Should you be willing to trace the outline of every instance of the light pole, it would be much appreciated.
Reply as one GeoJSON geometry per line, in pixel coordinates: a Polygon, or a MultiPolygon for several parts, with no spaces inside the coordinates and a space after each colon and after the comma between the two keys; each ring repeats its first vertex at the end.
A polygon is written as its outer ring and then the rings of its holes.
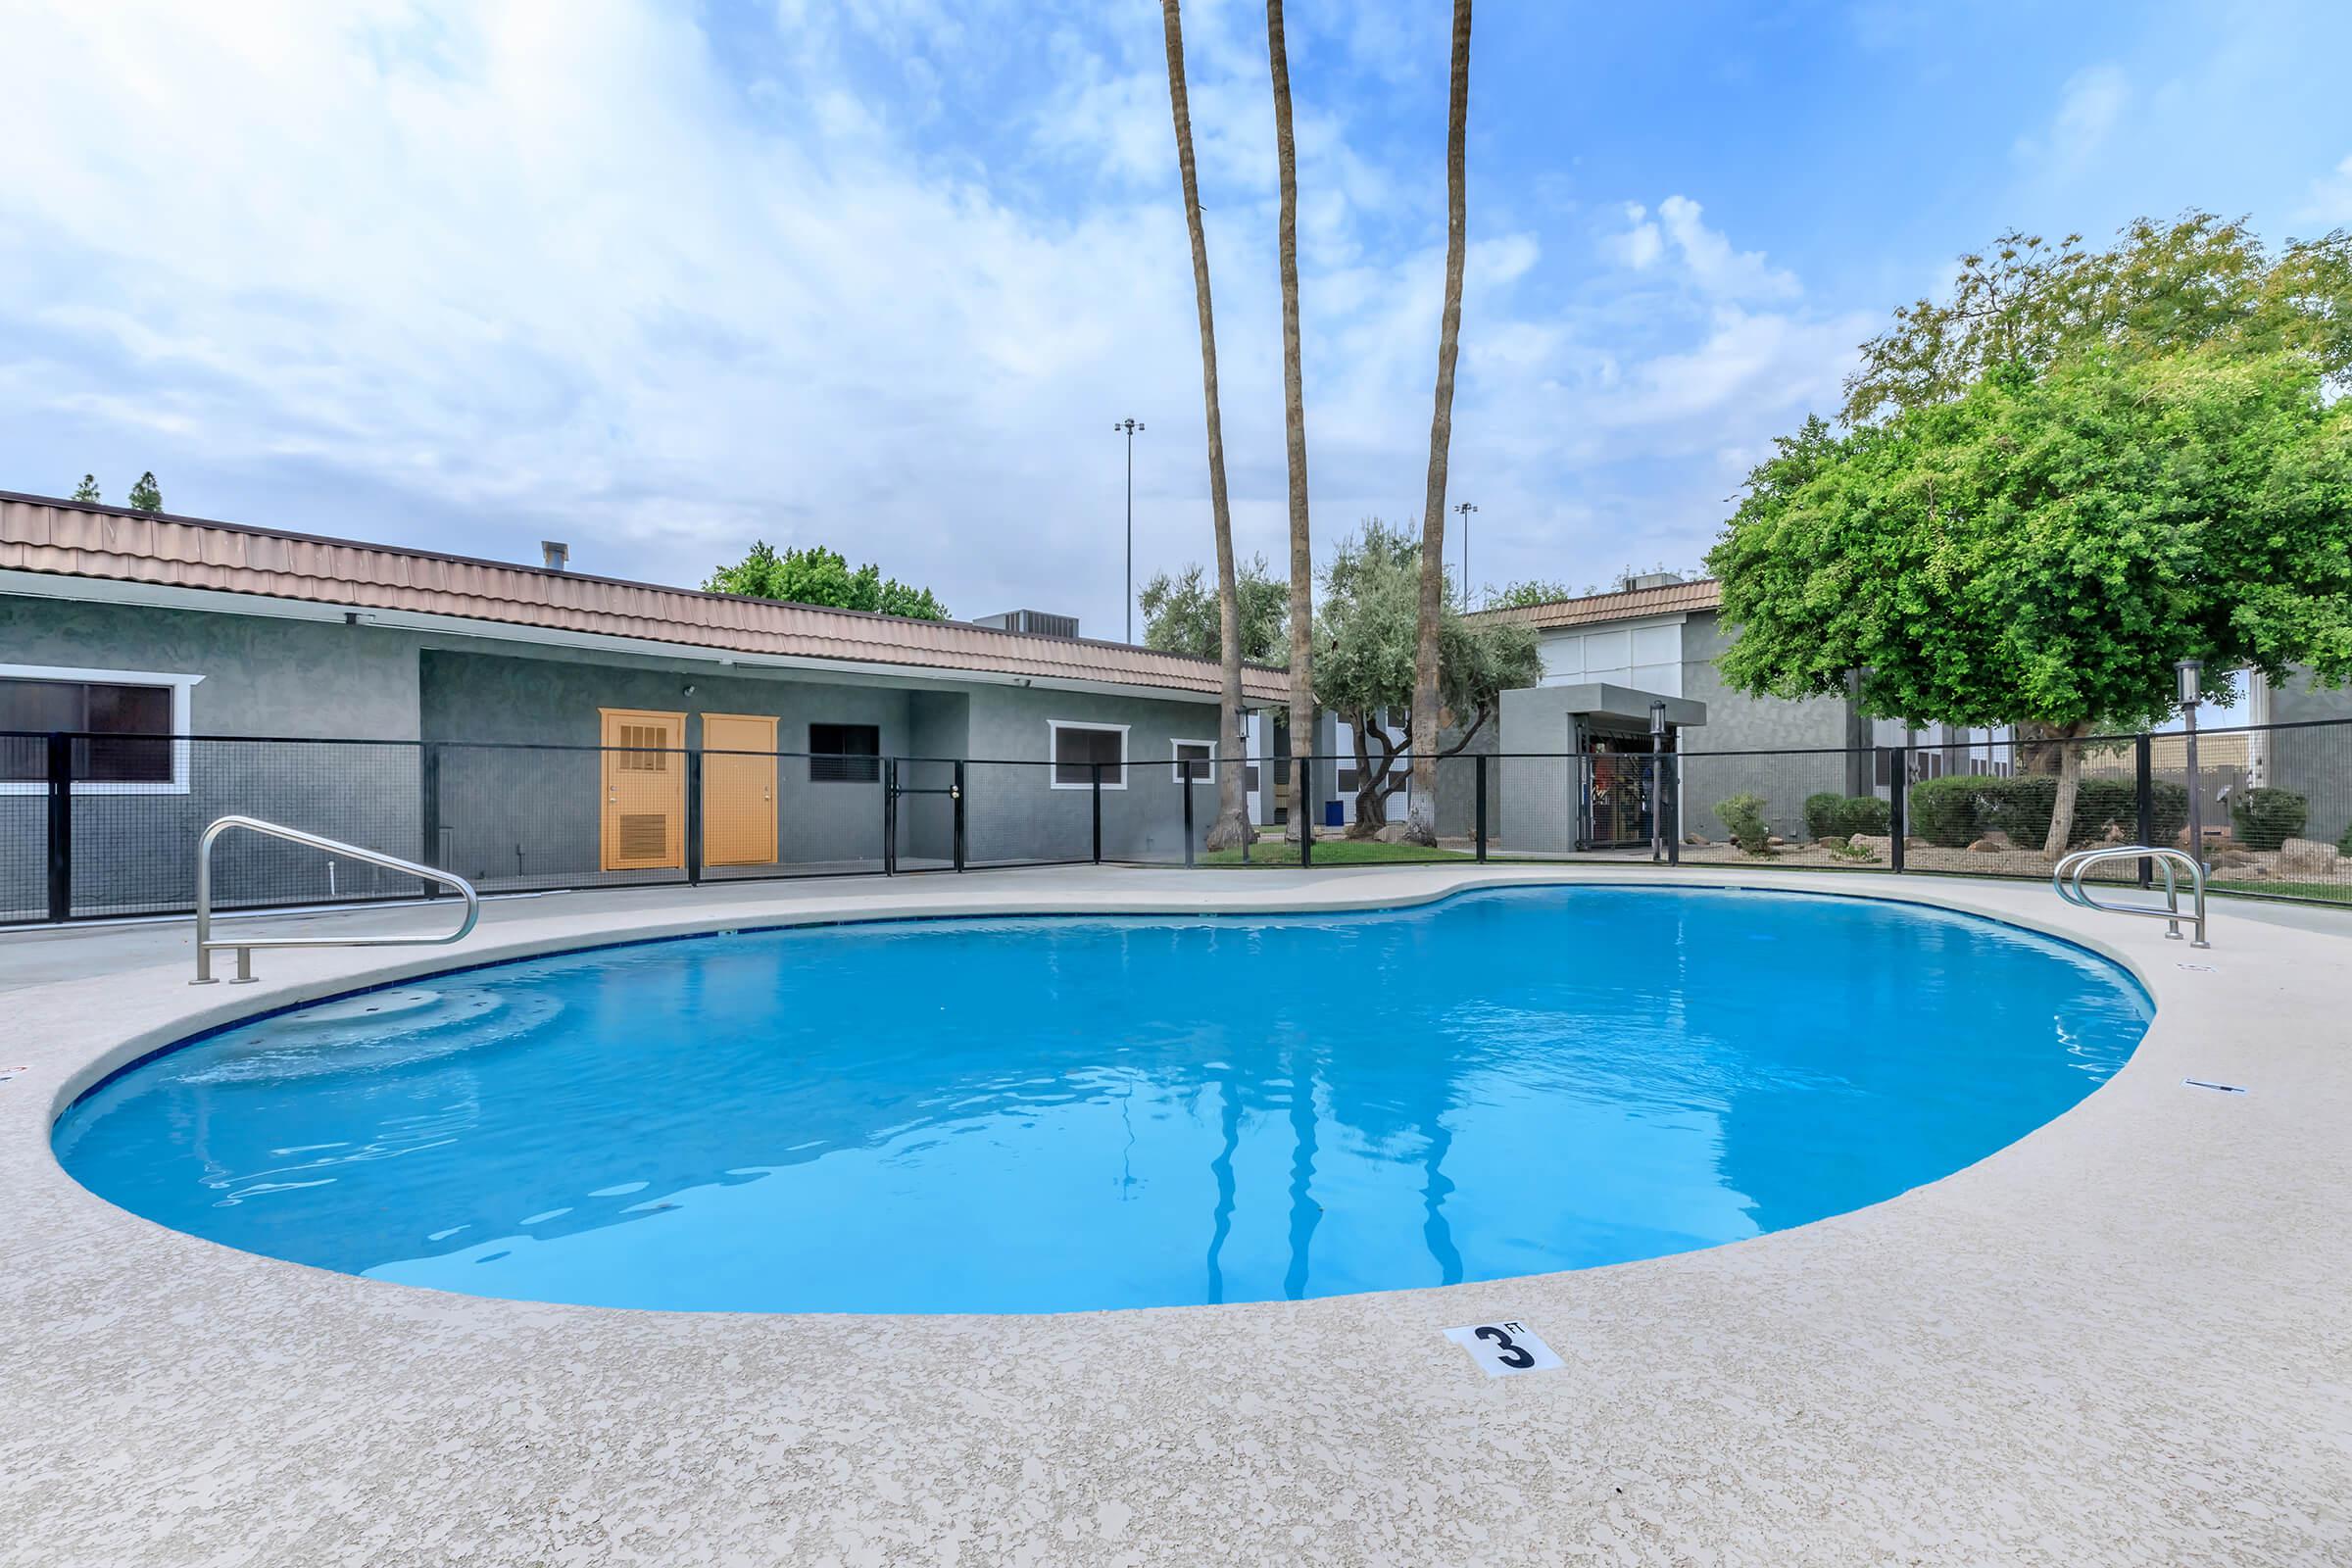
{"type": "Polygon", "coordinates": [[[2195,659],[2182,659],[2177,662],[2178,695],[2184,714],[2184,760],[2188,789],[2188,814],[2187,827],[2189,852],[2200,867],[2204,864],[2197,745],[2197,710],[2201,696],[2201,662],[2195,659]]]}
{"type": "Polygon", "coordinates": [[[1133,584],[1133,437],[1147,428],[1142,421],[1129,417],[1114,423],[1114,432],[1124,432],[1126,441],[1126,642],[1133,644],[1133,613],[1135,599],[1133,584]]]}
{"type": "Polygon", "coordinates": [[[1479,510],[1474,504],[1464,501],[1452,509],[1460,515],[1462,522],[1464,571],[1463,576],[1463,607],[1469,609],[1471,590],[1469,538],[1469,517],[1479,510]]]}

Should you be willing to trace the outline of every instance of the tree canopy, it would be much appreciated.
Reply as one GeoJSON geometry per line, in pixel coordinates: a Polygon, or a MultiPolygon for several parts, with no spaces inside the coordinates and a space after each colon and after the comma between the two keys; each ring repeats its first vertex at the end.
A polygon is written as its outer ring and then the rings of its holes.
{"type": "Polygon", "coordinates": [[[2214,343],[2249,355],[2294,350],[2311,356],[2325,377],[2339,385],[2352,369],[2352,233],[2339,229],[2313,240],[2291,241],[2274,258],[2247,224],[2194,210],[2168,223],[2138,219],[2105,251],[2085,250],[2077,234],[2054,243],[2014,229],[1999,236],[1986,252],[1963,255],[1949,301],[1921,300],[1896,310],[1894,326],[1862,346],[1863,363],[1845,381],[1844,420],[1854,426],[1953,397],[1993,368],[2018,363],[2038,373],[2071,356],[2109,350],[2128,359],[2155,358],[2214,343]]]}
{"type": "Polygon", "coordinates": [[[716,568],[704,585],[706,591],[936,620],[949,619],[948,609],[926,588],[916,589],[882,575],[879,566],[870,563],[852,569],[843,555],[824,546],[798,547],[779,552],[764,541],[757,541],[741,563],[716,568]]]}
{"type": "MultiPolygon", "coordinates": [[[[1812,417],[1756,470],[1709,562],[1739,639],[1718,661],[1727,680],[1743,691],[1793,698],[1841,692],[1857,667],[1864,710],[1913,722],[2028,726],[2064,736],[2156,721],[2176,710],[2176,660],[2201,659],[2215,686],[2242,666],[2281,679],[2290,664],[2311,664],[2328,681],[2352,677],[2352,406],[2337,395],[2352,365],[2352,241],[2340,232],[2270,255],[2246,226],[2195,212],[2169,225],[2135,221],[2107,252],[2010,233],[1986,256],[1967,256],[1950,301],[1905,307],[1848,382],[1843,432],[1812,417]]],[[[2059,746],[2060,798],[2045,849],[2065,846],[2082,748],[2059,746]]]]}
{"type": "Polygon", "coordinates": [[[93,473],[85,473],[72,495],[72,499],[80,502],[96,503],[102,501],[100,490],[93,473]]]}
{"type": "MultiPolygon", "coordinates": [[[[1144,646],[1157,650],[1213,659],[1220,655],[1220,609],[1215,589],[1207,583],[1205,568],[1198,563],[1173,575],[1164,571],[1154,574],[1142,588],[1138,602],[1146,617],[1144,646]]],[[[1261,554],[1239,565],[1236,582],[1243,660],[1279,666],[1287,661],[1288,581],[1271,577],[1265,558],[1261,554]]]]}
{"type": "Polygon", "coordinates": [[[149,512],[161,512],[164,503],[156,477],[152,471],[145,471],[130,488],[126,500],[128,507],[136,511],[149,512]]]}
{"type": "MultiPolygon", "coordinates": [[[[1390,765],[1415,744],[1410,712],[1420,611],[1419,541],[1373,517],[1341,544],[1324,575],[1323,597],[1315,621],[1312,674],[1315,700],[1347,721],[1354,732],[1359,781],[1355,833],[1368,836],[1386,821],[1386,799],[1404,782],[1390,765]],[[1386,724],[1400,726],[1393,737],[1386,724]]],[[[1543,674],[1535,631],[1521,622],[1470,620],[1446,594],[1440,625],[1441,722],[1454,733],[1449,745],[1437,735],[1423,738],[1439,757],[1456,755],[1495,712],[1502,690],[1534,685],[1543,674]]]]}

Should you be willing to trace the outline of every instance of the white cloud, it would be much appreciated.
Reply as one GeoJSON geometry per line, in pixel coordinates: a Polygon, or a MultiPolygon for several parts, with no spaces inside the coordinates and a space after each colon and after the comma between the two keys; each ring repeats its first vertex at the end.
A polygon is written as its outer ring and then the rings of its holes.
{"type": "Polygon", "coordinates": [[[2048,129],[2036,135],[2021,135],[2013,145],[2013,154],[2019,161],[2064,176],[2080,171],[2104,147],[2128,107],[2132,93],[2126,74],[2114,65],[2098,65],[2076,72],[2062,87],[2059,104],[2048,129]]]}
{"type": "MultiPolygon", "coordinates": [[[[863,92],[844,62],[861,50],[917,49],[949,74],[914,118],[972,90],[947,64],[958,49],[1003,51],[1020,8],[869,0],[849,11],[816,6],[750,72],[679,9],[650,0],[490,9],[429,0],[256,1],[234,13],[60,2],[12,14],[11,51],[47,63],[0,96],[0,450],[6,486],[58,490],[91,466],[156,467],[176,509],[527,560],[540,537],[569,537],[582,569],[689,582],[753,537],[831,543],[938,587],[960,613],[1032,603],[1118,625],[1119,416],[1149,419],[1136,453],[1139,570],[1208,556],[1198,341],[1154,16],[1089,44],[1055,33],[1049,86],[1005,99],[971,135],[907,124],[908,102],[863,92]],[[260,494],[303,495],[303,511],[255,506],[260,494]]],[[[1598,281],[1474,205],[1453,473],[1482,506],[1481,572],[1581,576],[1597,470],[1758,444],[1831,394],[1859,328],[1796,309],[1797,279],[1705,225],[1696,200],[1621,209],[1623,279],[1598,281]]],[[[1326,547],[1365,513],[1403,515],[1419,506],[1441,298],[1443,163],[1384,164],[1335,106],[1301,102],[1298,122],[1309,427],[1317,534],[1326,547]]],[[[1225,425],[1241,548],[1282,559],[1284,466],[1269,107],[1249,10],[1188,9],[1192,83],[1216,293],[1225,425]]],[[[1613,522],[1702,533],[1720,514],[1712,487],[1613,522]]]]}
{"type": "Polygon", "coordinates": [[[1603,239],[1604,254],[1636,271],[1648,270],[1671,251],[1683,278],[1709,298],[1732,300],[1794,299],[1802,290],[1793,273],[1770,266],[1762,252],[1736,250],[1723,232],[1705,226],[1701,204],[1676,193],[1660,203],[1654,220],[1643,204],[1628,203],[1621,210],[1628,227],[1603,239]]]}

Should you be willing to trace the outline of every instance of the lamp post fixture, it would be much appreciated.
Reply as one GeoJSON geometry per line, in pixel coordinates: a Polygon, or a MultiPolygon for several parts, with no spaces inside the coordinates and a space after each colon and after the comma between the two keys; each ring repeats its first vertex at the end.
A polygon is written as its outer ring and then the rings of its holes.
{"type": "Polygon", "coordinates": [[[1114,422],[1114,433],[1123,432],[1126,437],[1126,642],[1134,643],[1133,613],[1135,599],[1133,584],[1133,438],[1147,427],[1141,420],[1130,417],[1114,422]]]}
{"type": "Polygon", "coordinates": [[[1470,554],[1469,545],[1469,517],[1479,510],[1475,504],[1464,501],[1453,509],[1462,519],[1463,561],[1462,600],[1465,611],[1470,607],[1471,599],[1470,554]]]}
{"type": "Polygon", "coordinates": [[[2188,790],[2188,851],[2201,867],[2204,863],[2204,857],[2197,745],[2197,711],[2201,697],[2201,662],[2195,659],[2182,659],[2176,662],[2178,694],[2184,715],[2184,760],[2188,790]]]}
{"type": "Polygon", "coordinates": [[[1665,779],[1666,704],[1661,698],[1650,705],[1650,734],[1652,746],[1652,771],[1650,795],[1650,813],[1652,820],[1652,853],[1653,864],[1664,860],[1665,839],[1664,819],[1667,794],[1665,779]]]}

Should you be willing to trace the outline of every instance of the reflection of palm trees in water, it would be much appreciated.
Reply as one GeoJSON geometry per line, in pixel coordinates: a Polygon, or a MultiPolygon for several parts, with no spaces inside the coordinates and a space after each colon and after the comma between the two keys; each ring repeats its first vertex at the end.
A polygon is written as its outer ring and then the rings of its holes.
{"type": "MultiPolygon", "coordinates": [[[[1295,1045],[1286,1054],[1284,1077],[1241,1076],[1224,1060],[1211,1065],[1207,1078],[1218,1090],[1219,1142],[1209,1166],[1216,1193],[1206,1258],[1205,1301],[1214,1304],[1225,1300],[1224,1250],[1231,1237],[1239,1199],[1235,1165],[1246,1108],[1284,1112],[1293,1142],[1287,1188],[1287,1257],[1283,1283],[1283,1298],[1305,1299],[1311,1279],[1313,1241],[1325,1211],[1312,1193],[1319,1143],[1318,1076],[1311,1054],[1295,1045]],[[1281,1086],[1284,1092],[1255,1106],[1244,1105],[1243,1082],[1281,1086]]],[[[1452,1138],[1443,1119],[1456,1098],[1450,1054],[1434,1049],[1417,1054],[1409,1071],[1438,1080],[1427,1088],[1399,1098],[1411,1103],[1436,1105],[1426,1124],[1390,1115],[1381,1101],[1366,1098],[1351,1116],[1341,1111],[1346,1099],[1335,1082],[1321,1081],[1333,1119],[1372,1143],[1412,1136],[1420,1138],[1425,1244],[1443,1284],[1461,1283],[1465,1268],[1443,1206],[1455,1186],[1442,1168],[1452,1138]]]]}

